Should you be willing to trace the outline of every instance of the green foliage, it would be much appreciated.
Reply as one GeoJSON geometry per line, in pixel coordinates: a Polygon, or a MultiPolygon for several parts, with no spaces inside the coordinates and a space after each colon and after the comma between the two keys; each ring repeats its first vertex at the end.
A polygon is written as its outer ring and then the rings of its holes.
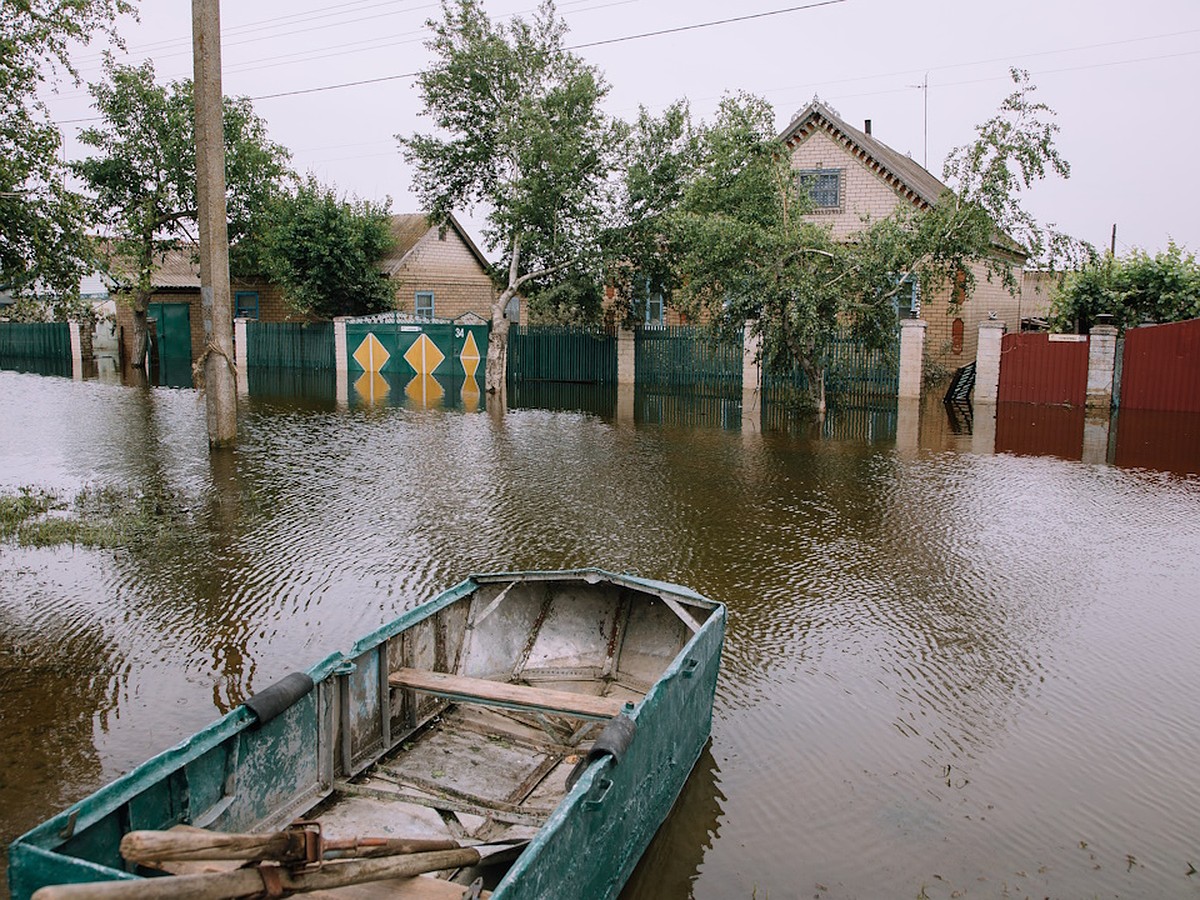
{"type": "Polygon", "coordinates": [[[435,221],[444,222],[453,211],[483,205],[487,210],[485,240],[503,254],[498,268],[507,274],[507,287],[493,305],[493,318],[501,320],[508,300],[517,289],[534,290],[547,274],[595,262],[594,244],[603,212],[614,131],[598,105],[608,89],[598,72],[563,47],[566,28],[551,2],[543,2],[530,21],[517,18],[504,25],[491,22],[478,0],[443,0],[441,20],[430,20],[432,64],[417,77],[426,112],[440,135],[396,136],[415,170],[414,187],[435,221]]]}
{"type": "MultiPolygon", "coordinates": [[[[118,65],[109,58],[106,63],[107,81],[89,86],[104,124],[83,130],[80,141],[98,152],[73,167],[91,190],[98,218],[113,231],[116,254],[138,288],[148,287],[158,254],[196,236],[197,216],[193,90],[189,79],[164,86],[157,84],[152,61],[136,67],[118,65]]],[[[252,231],[255,216],[263,209],[286,171],[287,150],[269,140],[264,122],[254,112],[248,98],[225,98],[223,115],[229,240],[233,246],[252,231]]]]}
{"type": "Polygon", "coordinates": [[[725,99],[714,122],[696,128],[688,141],[667,122],[638,123],[634,135],[678,135],[679,151],[692,154],[692,166],[655,150],[668,142],[643,139],[634,154],[644,159],[632,184],[652,186],[643,193],[657,199],[666,212],[630,221],[657,223],[645,233],[667,237],[656,251],[670,261],[675,283],[674,306],[717,326],[753,322],[761,335],[768,365],[786,368],[799,364],[814,389],[813,403],[821,404],[822,360],[836,335],[847,326],[855,338],[877,348],[888,342],[897,328],[897,298],[914,280],[927,295],[955,282],[952,303],[974,288],[973,264],[1016,291],[1013,265],[1024,256],[1023,246],[1047,259],[1087,247],[1044,231],[1019,205],[1018,191],[1051,172],[1065,176],[1069,169],[1052,142],[1057,127],[1046,120],[1053,113],[1028,98],[1033,89],[1024,73],[1013,72],[1018,89],[1004,101],[1000,114],[981,126],[976,142],[952,153],[945,172],[957,184],[927,210],[901,203],[887,218],[865,220],[850,239],[835,239],[827,220],[807,216],[812,204],[774,133],[774,115],[765,100],[745,95],[725,99]],[[642,173],[661,173],[663,183],[642,173]]]}
{"type": "Polygon", "coordinates": [[[79,280],[89,267],[90,246],[84,233],[85,207],[80,197],[64,186],[60,135],[37,91],[42,85],[55,82],[59,68],[74,77],[68,53],[71,44],[85,44],[95,35],[112,33],[114,18],[133,9],[126,0],[22,0],[0,4],[0,97],[5,98],[0,110],[0,285],[12,289],[18,296],[39,293],[62,299],[78,294],[79,280]]]}
{"type": "MultiPolygon", "coordinates": [[[[152,288],[152,278],[166,252],[182,244],[194,243],[198,234],[193,88],[190,79],[159,86],[151,61],[135,67],[116,64],[109,56],[105,66],[107,81],[89,86],[103,123],[83,130],[80,141],[98,152],[72,166],[91,192],[95,220],[108,228],[112,238],[107,245],[107,267],[130,291],[136,326],[134,364],[139,363],[144,346],[145,313],[152,288]]],[[[268,140],[265,123],[255,114],[249,100],[224,98],[224,131],[228,233],[232,247],[252,232],[256,215],[264,209],[285,173],[288,151],[268,140]]]]}
{"type": "Polygon", "coordinates": [[[1137,249],[1123,259],[1108,255],[1093,260],[1067,275],[1053,299],[1051,314],[1056,329],[1086,333],[1102,313],[1112,317],[1112,323],[1122,330],[1147,322],[1164,323],[1200,317],[1200,267],[1193,254],[1187,254],[1172,242],[1166,250],[1153,255],[1137,249]]]}
{"type": "Polygon", "coordinates": [[[394,307],[394,292],[388,278],[377,268],[382,257],[394,244],[389,215],[390,200],[378,205],[368,201],[340,199],[333,188],[323,187],[310,175],[302,184],[273,198],[258,243],[262,272],[282,287],[287,301],[300,312],[325,318],[372,313],[394,307]]]}
{"type": "Polygon", "coordinates": [[[997,242],[1017,248],[1040,268],[1055,270],[1073,266],[1094,254],[1091,246],[1054,229],[1053,225],[1042,225],[1020,204],[1021,193],[1051,174],[1066,179],[1070,174],[1070,165],[1053,143],[1060,127],[1053,121],[1056,114],[1045,104],[1031,99],[1036,90],[1027,71],[1013,68],[1009,71],[1016,88],[1003,101],[996,115],[977,127],[977,138],[973,143],[953,149],[944,164],[943,177],[950,184],[961,203],[978,207],[995,226],[997,242]]]}
{"type": "Polygon", "coordinates": [[[676,270],[665,244],[668,226],[666,218],[681,202],[685,185],[691,180],[696,164],[696,133],[692,125],[687,104],[681,101],[671,105],[657,119],[643,108],[623,141],[620,163],[621,177],[616,200],[615,225],[603,235],[603,251],[610,264],[605,279],[614,286],[616,300],[627,305],[613,311],[618,319],[630,322],[649,295],[656,293],[668,296],[677,288],[676,270]]]}

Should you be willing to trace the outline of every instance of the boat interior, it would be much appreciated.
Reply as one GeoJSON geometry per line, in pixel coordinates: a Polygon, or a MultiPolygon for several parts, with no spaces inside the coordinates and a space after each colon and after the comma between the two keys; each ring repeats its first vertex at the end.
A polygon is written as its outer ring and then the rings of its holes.
{"type": "MultiPolygon", "coordinates": [[[[531,839],[568,791],[568,776],[586,757],[607,722],[643,699],[711,613],[711,606],[611,582],[517,580],[487,584],[380,641],[369,650],[386,662],[386,684],[379,691],[383,727],[377,741],[349,735],[364,751],[333,780],[332,790],[301,817],[319,821],[325,835],[452,839],[466,843],[531,839]]],[[[408,899],[489,895],[485,887],[494,887],[506,870],[501,864],[319,892],[316,896],[408,899]]],[[[365,727],[348,720],[343,711],[342,733],[365,727]]]]}

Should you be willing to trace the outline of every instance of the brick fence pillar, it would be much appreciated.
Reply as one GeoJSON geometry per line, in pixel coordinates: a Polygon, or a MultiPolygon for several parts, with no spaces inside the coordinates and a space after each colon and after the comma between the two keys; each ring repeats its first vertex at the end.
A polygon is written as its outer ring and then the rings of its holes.
{"type": "Polygon", "coordinates": [[[923,373],[923,356],[926,327],[926,321],[918,319],[903,319],[901,323],[898,397],[902,399],[919,399],[922,393],[923,373]]]}
{"type": "Polygon", "coordinates": [[[1001,344],[1005,328],[1004,323],[996,320],[986,320],[980,323],[976,363],[976,374],[974,392],[974,403],[993,404],[997,402],[1001,360],[1001,344]]]}
{"type": "Polygon", "coordinates": [[[335,387],[336,401],[339,407],[346,407],[348,403],[348,362],[349,358],[347,342],[346,317],[334,317],[335,366],[335,387]]]}
{"type": "Polygon", "coordinates": [[[1087,408],[1109,409],[1112,405],[1114,383],[1115,357],[1117,337],[1117,330],[1113,325],[1102,324],[1091,327],[1089,344],[1086,403],[1087,408]]]}
{"type": "Polygon", "coordinates": [[[636,380],[636,357],[635,336],[632,330],[623,327],[618,330],[617,343],[617,378],[618,384],[634,384],[636,380]]]}
{"type": "Polygon", "coordinates": [[[82,380],[83,374],[82,337],[79,322],[73,321],[68,323],[72,362],[72,372],[74,380],[82,380]]]}

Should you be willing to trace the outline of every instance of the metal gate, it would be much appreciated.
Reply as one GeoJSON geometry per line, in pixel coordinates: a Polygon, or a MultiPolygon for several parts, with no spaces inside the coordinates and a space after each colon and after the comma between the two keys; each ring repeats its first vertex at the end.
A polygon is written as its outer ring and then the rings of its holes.
{"type": "Polygon", "coordinates": [[[1084,406],[1086,401],[1089,342],[1087,336],[1014,333],[1002,337],[998,402],[1084,406]]]}
{"type": "Polygon", "coordinates": [[[162,386],[179,387],[192,387],[192,339],[190,319],[190,307],[187,302],[177,303],[156,302],[148,304],[147,317],[155,322],[155,327],[150,331],[152,343],[151,354],[152,365],[157,360],[157,383],[162,386]]]}
{"type": "Polygon", "coordinates": [[[445,321],[435,322],[419,321],[389,313],[346,322],[347,364],[355,391],[364,401],[372,403],[405,397],[409,403],[424,407],[464,404],[468,409],[477,409],[482,393],[483,365],[486,355],[489,326],[445,321]]]}
{"type": "Polygon", "coordinates": [[[1200,318],[1182,322],[1129,329],[1125,334],[1120,401],[1121,408],[1181,412],[1200,412],[1200,318]]]}

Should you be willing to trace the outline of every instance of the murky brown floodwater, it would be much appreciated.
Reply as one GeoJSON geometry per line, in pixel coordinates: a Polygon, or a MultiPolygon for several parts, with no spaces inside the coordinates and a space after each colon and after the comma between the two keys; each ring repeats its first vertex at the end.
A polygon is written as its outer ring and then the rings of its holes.
{"type": "Polygon", "coordinates": [[[730,605],[729,629],[710,748],[625,893],[630,898],[1200,897],[1200,802],[1200,476],[1200,442],[1193,422],[1155,423],[1170,446],[1156,450],[1133,429],[1085,429],[1078,446],[1050,420],[977,422],[972,435],[935,403],[917,419],[891,413],[831,420],[829,427],[747,433],[699,407],[691,427],[644,422],[680,420],[670,406],[639,406],[638,425],[619,416],[515,409],[506,415],[254,398],[243,404],[239,450],[210,458],[197,394],[0,372],[0,489],[140,485],[164,502],[165,527],[123,551],[0,548],[0,838],[5,842],[290,671],[307,665],[472,571],[597,565],[681,582],[730,605]]]}

